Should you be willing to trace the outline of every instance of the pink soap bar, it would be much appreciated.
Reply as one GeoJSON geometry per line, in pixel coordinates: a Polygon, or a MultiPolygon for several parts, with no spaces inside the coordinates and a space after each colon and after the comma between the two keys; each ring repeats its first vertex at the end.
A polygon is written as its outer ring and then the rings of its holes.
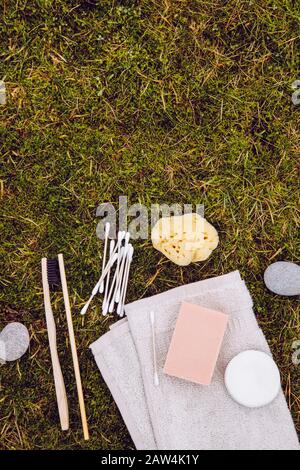
{"type": "Polygon", "coordinates": [[[164,372],[169,375],[208,386],[211,382],[216,363],[219,353],[226,328],[229,316],[221,312],[209,309],[196,305],[184,302],[181,306],[164,367],[164,372]]]}

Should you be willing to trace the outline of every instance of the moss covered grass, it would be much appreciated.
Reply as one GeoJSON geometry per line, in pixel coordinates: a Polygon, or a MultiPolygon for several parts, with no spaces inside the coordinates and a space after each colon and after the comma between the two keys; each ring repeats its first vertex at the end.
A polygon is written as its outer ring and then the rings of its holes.
{"type": "Polygon", "coordinates": [[[0,7],[0,79],[5,77],[8,93],[7,105],[0,107],[0,223],[1,230],[0,329],[10,320],[21,320],[29,328],[32,340],[29,354],[19,362],[0,367],[0,449],[130,449],[133,445],[111,396],[95,366],[88,347],[116,319],[99,316],[101,304],[98,300],[83,321],[77,314],[98,275],[103,244],[96,237],[96,208],[101,202],[111,201],[117,204],[119,195],[127,195],[130,203],[201,203],[205,205],[205,216],[220,232],[220,245],[209,261],[183,268],[173,265],[152,248],[150,241],[137,242],[132,281],[129,286],[128,301],[160,292],[175,286],[239,269],[247,282],[254,299],[257,318],[267,337],[281,372],[287,400],[300,433],[300,405],[299,368],[291,362],[293,340],[300,339],[299,298],[284,299],[268,294],[263,283],[263,272],[270,262],[281,259],[299,261],[300,254],[299,227],[300,106],[292,105],[291,98],[293,81],[300,78],[300,5],[298,0],[228,0],[100,1],[4,0],[0,7]],[[64,252],[92,439],[86,444],[82,439],[69,346],[65,339],[66,326],[61,295],[55,294],[60,354],[64,365],[71,407],[71,431],[63,435],[59,430],[42,298],[40,260],[43,255],[52,255],[64,252]]]}

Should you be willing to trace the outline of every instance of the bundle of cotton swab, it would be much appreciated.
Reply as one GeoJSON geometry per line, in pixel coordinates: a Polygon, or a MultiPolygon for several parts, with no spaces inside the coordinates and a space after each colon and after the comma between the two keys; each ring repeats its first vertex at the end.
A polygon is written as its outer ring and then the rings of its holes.
{"type": "Polygon", "coordinates": [[[116,303],[117,304],[116,313],[120,316],[124,316],[124,303],[125,303],[130,267],[134,251],[133,247],[129,242],[130,236],[129,232],[121,231],[118,232],[117,241],[111,240],[109,247],[109,257],[106,263],[106,260],[110,225],[108,222],[105,227],[105,231],[104,250],[102,262],[102,273],[97,283],[94,287],[91,295],[89,299],[82,309],[80,314],[84,315],[87,311],[92,300],[97,293],[103,294],[102,313],[104,315],[114,312],[116,303]],[[115,270],[112,276],[112,271],[115,264],[115,270]]]}

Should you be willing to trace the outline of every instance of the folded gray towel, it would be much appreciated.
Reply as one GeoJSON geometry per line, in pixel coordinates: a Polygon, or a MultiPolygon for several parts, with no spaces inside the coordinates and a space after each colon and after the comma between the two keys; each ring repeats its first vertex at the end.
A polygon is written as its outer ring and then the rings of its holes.
{"type": "Polygon", "coordinates": [[[227,364],[235,355],[244,350],[255,349],[271,354],[264,336],[257,323],[252,308],[252,301],[248,291],[237,271],[226,275],[179,287],[151,297],[134,302],[126,306],[127,321],[123,320],[115,324],[112,329],[91,345],[97,364],[118,406],[137,449],[182,450],[232,450],[268,450],[300,449],[295,428],[282,391],[270,405],[256,409],[249,409],[235,403],[227,393],[224,383],[224,374],[227,364]],[[211,386],[203,386],[165,375],[163,368],[182,300],[209,308],[222,311],[230,315],[230,319],[212,381],[211,386]],[[156,387],[153,380],[154,374],[151,324],[149,317],[151,309],[155,312],[155,321],[158,372],[160,384],[156,387]]]}

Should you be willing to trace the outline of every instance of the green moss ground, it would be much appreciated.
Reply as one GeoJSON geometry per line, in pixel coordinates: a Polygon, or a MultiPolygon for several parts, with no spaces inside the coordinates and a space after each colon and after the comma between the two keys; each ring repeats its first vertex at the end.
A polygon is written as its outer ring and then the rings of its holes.
{"type": "Polygon", "coordinates": [[[128,300],[160,292],[174,286],[240,269],[254,298],[258,320],[266,335],[281,370],[284,388],[298,431],[300,427],[300,368],[291,363],[291,344],[300,337],[299,300],[278,298],[267,292],[262,281],[263,271],[271,261],[282,259],[299,261],[299,201],[300,107],[291,103],[291,83],[300,77],[299,63],[300,39],[300,2],[290,0],[233,0],[96,1],[3,0],[0,9],[0,79],[5,77],[8,90],[8,104],[0,107],[1,184],[0,189],[1,256],[0,329],[10,320],[22,320],[28,327],[32,337],[30,353],[21,361],[0,367],[0,449],[125,449],[133,447],[121,418],[87,348],[115,319],[104,320],[99,314],[100,302],[96,302],[83,322],[77,314],[98,275],[102,243],[95,237],[97,204],[110,200],[117,203],[119,194],[128,195],[130,203],[204,203],[206,218],[215,225],[220,235],[220,247],[207,262],[183,269],[171,264],[152,248],[150,241],[136,243],[136,254],[128,300]],[[40,257],[63,252],[65,257],[92,438],[87,444],[82,440],[69,347],[64,340],[66,328],[61,297],[56,295],[59,344],[70,398],[72,431],[63,435],[59,430],[42,300],[40,257]]]}

